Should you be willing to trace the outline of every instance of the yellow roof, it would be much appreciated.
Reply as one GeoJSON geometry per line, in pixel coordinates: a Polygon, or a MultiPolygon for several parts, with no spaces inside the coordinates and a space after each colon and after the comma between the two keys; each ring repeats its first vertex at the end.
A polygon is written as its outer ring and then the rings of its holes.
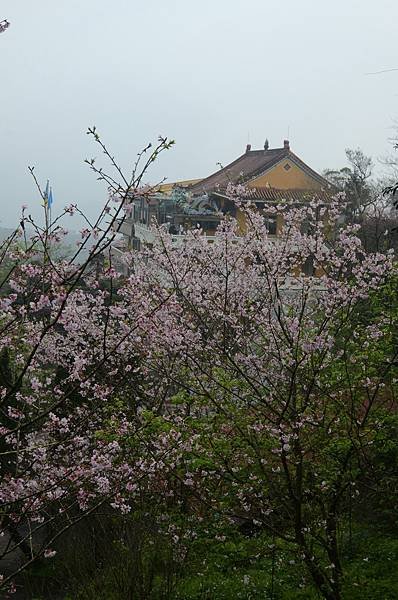
{"type": "Polygon", "coordinates": [[[160,184],[157,189],[161,192],[167,194],[171,193],[174,187],[178,187],[185,188],[198,183],[202,180],[200,179],[193,179],[189,180],[186,180],[174,182],[160,184]]]}

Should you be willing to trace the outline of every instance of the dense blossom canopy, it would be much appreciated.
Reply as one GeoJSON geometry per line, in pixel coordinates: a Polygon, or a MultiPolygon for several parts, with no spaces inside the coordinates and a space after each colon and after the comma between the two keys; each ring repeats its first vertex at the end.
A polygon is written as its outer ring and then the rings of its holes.
{"type": "Polygon", "coordinates": [[[276,241],[269,236],[262,216],[250,206],[241,205],[247,224],[244,233],[233,219],[224,221],[213,244],[198,230],[187,233],[183,244],[175,245],[172,237],[155,224],[156,240],[154,246],[124,257],[123,277],[113,266],[111,252],[101,272],[90,261],[81,273],[75,263],[51,259],[62,236],[61,228],[49,234],[43,254],[28,242],[3,246],[3,265],[9,265],[0,301],[1,411],[1,529],[6,542],[3,556],[12,555],[16,548],[24,550],[28,564],[41,556],[51,557],[56,539],[67,528],[104,503],[127,514],[142,495],[176,499],[184,488],[211,509],[221,512],[232,522],[253,521],[297,544],[315,581],[331,596],[340,570],[335,545],[335,507],[356,482],[347,480],[344,461],[357,460],[372,443],[373,409],[391,398],[385,388],[394,359],[378,353],[381,344],[392,349],[391,328],[386,316],[376,314],[367,322],[360,319],[358,310],[396,273],[392,254],[365,254],[355,227],[340,225],[338,202],[325,206],[315,202],[305,205],[283,204],[276,209],[284,218],[283,232],[276,241]],[[323,521],[325,546],[332,567],[325,571],[313,559],[311,547],[323,521]],[[330,448],[340,440],[347,440],[345,459],[337,464],[330,448]],[[310,260],[316,276],[304,276],[302,266],[310,260]]]}

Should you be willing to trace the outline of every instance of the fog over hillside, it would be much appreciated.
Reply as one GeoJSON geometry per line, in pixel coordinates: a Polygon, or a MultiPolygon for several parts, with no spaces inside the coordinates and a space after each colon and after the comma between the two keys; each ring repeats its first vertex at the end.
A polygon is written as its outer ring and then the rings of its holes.
{"type": "MultiPolygon", "coordinates": [[[[61,246],[62,250],[61,254],[65,257],[71,257],[76,253],[77,249],[77,243],[82,240],[80,233],[75,231],[68,231],[61,246]]],[[[15,230],[11,228],[0,227],[0,243],[6,239],[13,234],[15,230]]],[[[80,254],[80,259],[85,259],[88,254],[87,250],[83,249],[80,254]]],[[[33,230],[28,230],[27,232],[28,238],[33,234],[33,230]]]]}

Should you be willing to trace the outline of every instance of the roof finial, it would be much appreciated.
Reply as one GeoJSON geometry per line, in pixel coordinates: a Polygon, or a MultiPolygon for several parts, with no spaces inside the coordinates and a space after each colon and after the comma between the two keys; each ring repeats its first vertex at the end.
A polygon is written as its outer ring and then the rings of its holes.
{"type": "Polygon", "coordinates": [[[250,152],[251,148],[251,144],[247,144],[246,149],[246,153],[250,152]]]}
{"type": "Polygon", "coordinates": [[[268,150],[269,148],[269,142],[268,137],[265,141],[264,146],[264,150],[268,150]]]}

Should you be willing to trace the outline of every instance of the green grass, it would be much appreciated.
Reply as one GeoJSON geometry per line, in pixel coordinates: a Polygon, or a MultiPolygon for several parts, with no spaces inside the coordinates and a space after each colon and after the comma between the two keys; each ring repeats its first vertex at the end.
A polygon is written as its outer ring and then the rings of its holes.
{"type": "MultiPolygon", "coordinates": [[[[231,530],[225,540],[216,540],[203,532],[192,544],[187,558],[179,570],[175,570],[168,550],[163,546],[142,545],[143,555],[135,558],[118,543],[114,543],[111,555],[100,567],[93,571],[94,564],[88,560],[86,571],[82,568],[76,570],[74,563],[65,564],[69,559],[67,553],[32,570],[28,588],[32,590],[31,598],[35,600],[52,598],[50,591],[45,595],[46,582],[58,580],[58,589],[71,590],[65,593],[64,600],[163,600],[319,600],[320,596],[313,586],[305,569],[288,546],[278,541],[273,548],[272,541],[265,533],[249,538],[231,530]],[[137,585],[132,585],[140,576],[144,582],[150,572],[154,574],[150,592],[138,591],[137,585]],[[126,596],[128,588],[136,590],[126,596]]],[[[343,591],[343,600],[398,600],[398,537],[388,532],[378,532],[368,527],[355,525],[351,539],[343,532],[345,539],[343,557],[345,576],[343,591]]],[[[80,559],[77,551],[74,560],[80,559]]]]}

